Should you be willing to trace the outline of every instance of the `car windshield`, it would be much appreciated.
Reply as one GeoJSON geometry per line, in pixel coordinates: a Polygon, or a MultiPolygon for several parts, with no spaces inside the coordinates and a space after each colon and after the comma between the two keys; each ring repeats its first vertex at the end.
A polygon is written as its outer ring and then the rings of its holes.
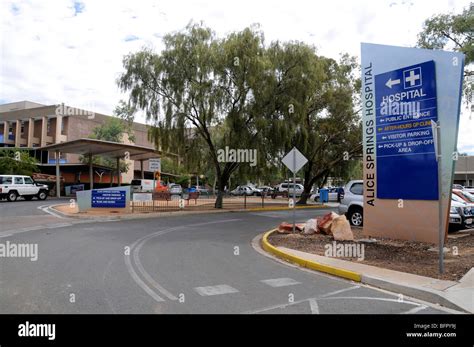
{"type": "Polygon", "coordinates": [[[464,197],[466,197],[470,202],[474,202],[474,194],[468,192],[464,192],[464,190],[462,193],[464,197]]]}
{"type": "Polygon", "coordinates": [[[466,201],[457,195],[453,193],[452,196],[452,200],[465,204],[466,202],[466,201]]]}

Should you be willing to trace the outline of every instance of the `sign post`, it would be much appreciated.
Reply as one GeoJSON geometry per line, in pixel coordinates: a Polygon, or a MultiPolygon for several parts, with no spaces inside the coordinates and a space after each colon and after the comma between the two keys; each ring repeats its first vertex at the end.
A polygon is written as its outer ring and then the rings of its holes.
{"type": "Polygon", "coordinates": [[[293,200],[292,204],[293,216],[293,233],[295,233],[295,216],[296,194],[296,172],[300,170],[308,161],[306,157],[294,146],[293,149],[285,155],[286,156],[282,159],[282,163],[293,173],[293,200]]]}
{"type": "Polygon", "coordinates": [[[443,257],[445,233],[448,222],[451,191],[453,179],[454,161],[448,158],[456,151],[463,77],[464,57],[463,53],[362,43],[361,50],[363,120],[364,214],[363,229],[364,235],[375,236],[438,244],[440,250],[439,261],[440,272],[444,272],[443,257]]]}
{"type": "MultiPolygon", "coordinates": [[[[441,172],[442,164],[442,157],[440,151],[440,124],[432,120],[431,123],[432,130],[435,147],[435,154],[437,163],[438,173],[438,191],[441,192],[442,190],[441,172]]],[[[443,223],[442,212],[442,204],[441,193],[438,201],[439,221],[438,219],[439,227],[438,225],[439,241],[439,273],[442,274],[444,273],[444,236],[445,236],[443,223]]]]}
{"type": "Polygon", "coordinates": [[[149,170],[152,171],[153,171],[153,192],[155,192],[156,186],[155,182],[156,178],[156,172],[158,172],[158,177],[160,177],[161,173],[161,158],[150,158],[149,161],[149,170]]]}

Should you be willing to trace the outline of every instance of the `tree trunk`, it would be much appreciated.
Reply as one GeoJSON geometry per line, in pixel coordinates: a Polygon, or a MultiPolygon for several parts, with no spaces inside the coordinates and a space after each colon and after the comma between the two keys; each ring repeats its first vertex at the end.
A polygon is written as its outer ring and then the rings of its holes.
{"type": "Polygon", "coordinates": [[[223,208],[223,199],[225,192],[224,190],[226,186],[228,181],[228,177],[225,176],[227,175],[222,175],[217,178],[217,182],[218,190],[216,199],[215,204],[215,208],[219,208],[219,209],[223,208]]]}
{"type": "Polygon", "coordinates": [[[297,200],[296,205],[305,205],[307,204],[307,200],[310,196],[311,188],[314,183],[314,178],[311,178],[311,174],[313,167],[313,162],[310,160],[307,164],[304,172],[305,176],[304,183],[304,190],[298,201],[297,200]]]}

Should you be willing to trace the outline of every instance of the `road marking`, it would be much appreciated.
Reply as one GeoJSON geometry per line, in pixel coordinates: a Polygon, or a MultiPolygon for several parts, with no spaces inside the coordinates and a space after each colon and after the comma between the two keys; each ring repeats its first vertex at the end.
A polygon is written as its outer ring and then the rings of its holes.
{"type": "Polygon", "coordinates": [[[130,256],[125,256],[125,263],[128,270],[135,282],[149,295],[157,302],[161,302],[166,301],[162,298],[143,282],[132,267],[130,260],[130,256]]]}
{"type": "MultiPolygon", "coordinates": [[[[142,247],[150,238],[144,238],[133,250],[133,258],[134,262],[138,269],[138,270],[147,281],[162,294],[172,301],[177,300],[177,297],[164,288],[152,278],[149,274],[144,268],[139,258],[139,253],[142,247]]],[[[152,233],[153,237],[158,235],[153,234],[152,233]]],[[[166,232],[172,231],[171,229],[166,232]]],[[[162,235],[163,233],[158,234],[162,235]]]]}
{"type": "Polygon", "coordinates": [[[148,294],[154,299],[159,302],[165,301],[164,299],[154,292],[152,288],[140,278],[139,274],[164,296],[171,300],[177,300],[177,297],[165,289],[148,274],[141,263],[139,257],[139,252],[145,243],[152,238],[174,231],[188,227],[193,227],[220,223],[240,221],[242,219],[229,219],[227,220],[217,221],[186,225],[165,229],[159,231],[145,236],[137,240],[130,246],[130,250],[132,250],[131,255],[124,255],[125,262],[127,269],[136,283],[148,294]],[[132,263],[132,259],[137,269],[136,272],[132,263]]]}
{"type": "Polygon", "coordinates": [[[350,287],[335,291],[327,293],[318,297],[322,298],[325,298],[331,296],[348,291],[355,289],[357,289],[361,287],[359,286],[352,286],[354,287],[350,287]]]}
{"type": "Polygon", "coordinates": [[[319,298],[322,300],[345,300],[343,299],[350,300],[364,300],[381,301],[394,302],[402,304],[408,304],[416,306],[422,306],[421,304],[414,302],[405,300],[403,301],[399,301],[399,299],[384,298],[376,297],[326,297],[324,298],[319,298]]]}
{"type": "Polygon", "coordinates": [[[225,285],[208,286],[202,287],[198,287],[194,288],[195,291],[202,296],[209,296],[227,294],[236,293],[239,291],[238,290],[228,285],[223,284],[225,285]]]}
{"type": "Polygon", "coordinates": [[[308,298],[310,299],[305,299],[293,302],[294,303],[287,303],[278,305],[274,305],[270,306],[260,309],[251,311],[243,312],[243,314],[254,314],[272,310],[275,309],[279,309],[286,308],[286,307],[299,304],[314,298],[308,298]]]}
{"type": "MultiPolygon", "coordinates": [[[[312,312],[315,312],[316,309],[319,314],[319,307],[316,300],[341,300],[345,299],[356,300],[386,301],[389,302],[400,303],[397,299],[384,298],[376,297],[324,297],[320,296],[313,298],[309,298],[293,302],[294,303],[288,303],[277,305],[269,306],[261,309],[250,311],[243,312],[243,314],[254,314],[272,310],[277,309],[283,309],[290,306],[299,304],[308,301],[310,305],[312,312]]],[[[414,302],[405,300],[402,303],[417,306],[414,308],[418,308],[420,306],[426,306],[414,302]]],[[[407,311],[406,313],[414,311],[414,309],[407,311]]],[[[355,287],[350,288],[355,290],[355,287]]]]}
{"type": "Polygon", "coordinates": [[[38,207],[38,209],[42,210],[44,212],[54,216],[61,219],[70,219],[68,218],[63,216],[58,213],[52,211],[50,207],[57,206],[57,204],[54,205],[43,205],[38,207]]]}
{"type": "Polygon", "coordinates": [[[311,313],[314,314],[319,314],[319,307],[317,302],[316,299],[309,299],[308,301],[310,305],[311,313]]]}
{"type": "Polygon", "coordinates": [[[51,229],[65,227],[71,226],[74,224],[68,223],[61,223],[59,224],[54,224],[46,226],[47,229],[51,229]]]}
{"type": "Polygon", "coordinates": [[[415,307],[405,312],[400,313],[402,314],[414,314],[419,312],[427,308],[429,306],[421,305],[417,307],[415,307]]]}
{"type": "Polygon", "coordinates": [[[14,235],[25,232],[37,230],[46,228],[46,226],[42,225],[38,225],[40,226],[35,226],[18,229],[4,231],[0,233],[0,238],[6,237],[14,235]]]}
{"type": "Polygon", "coordinates": [[[278,278],[274,279],[270,279],[260,281],[272,287],[281,287],[295,285],[300,284],[300,282],[298,282],[290,278],[278,278]]]}

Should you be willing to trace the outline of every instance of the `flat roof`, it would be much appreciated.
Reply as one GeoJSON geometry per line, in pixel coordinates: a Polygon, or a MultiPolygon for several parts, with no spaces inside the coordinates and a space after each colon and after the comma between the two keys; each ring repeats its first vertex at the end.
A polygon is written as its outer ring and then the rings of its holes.
{"type": "MultiPolygon", "coordinates": [[[[53,151],[58,151],[64,153],[71,153],[85,155],[97,155],[114,158],[123,158],[127,156],[132,160],[145,160],[163,155],[163,152],[152,148],[137,145],[120,143],[94,139],[84,138],[64,142],[41,147],[35,147],[36,150],[53,151]]],[[[170,153],[165,153],[166,156],[177,156],[176,154],[170,153]]]]}

